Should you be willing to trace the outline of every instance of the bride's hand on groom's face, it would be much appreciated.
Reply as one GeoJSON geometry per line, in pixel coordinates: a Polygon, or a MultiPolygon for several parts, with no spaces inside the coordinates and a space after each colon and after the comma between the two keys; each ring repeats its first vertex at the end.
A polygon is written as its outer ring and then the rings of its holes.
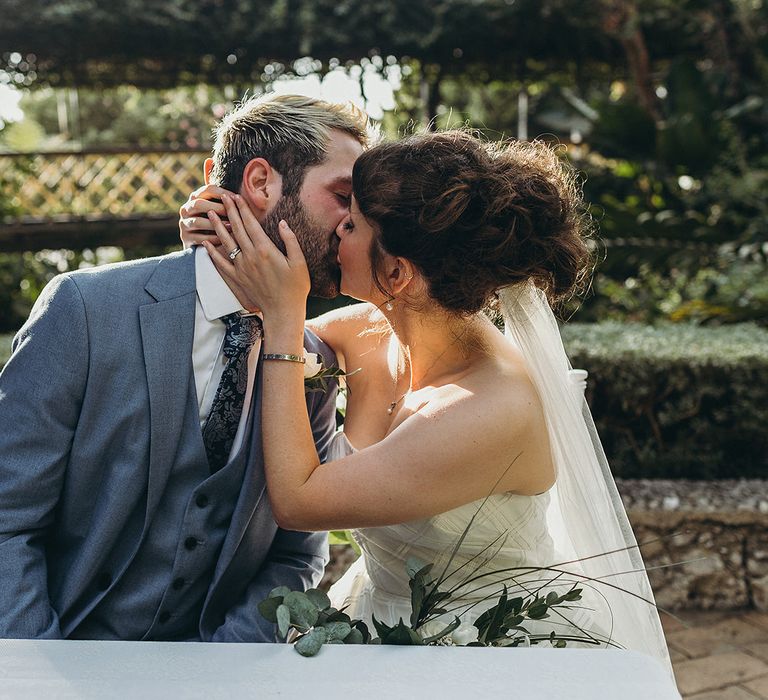
{"type": "Polygon", "coordinates": [[[225,227],[221,218],[213,209],[207,213],[214,229],[223,244],[217,248],[206,239],[203,243],[217,269],[245,309],[263,313],[265,323],[274,320],[284,323],[295,320],[303,325],[310,282],[307,264],[295,235],[284,221],[279,224],[279,234],[286,248],[285,256],[266,234],[245,200],[239,195],[222,194],[222,199],[225,212],[230,224],[230,230],[225,227]]]}
{"type": "Polygon", "coordinates": [[[191,193],[188,200],[181,207],[179,211],[180,218],[179,222],[180,238],[185,249],[200,244],[205,240],[220,246],[221,242],[214,230],[213,225],[208,216],[208,211],[214,211],[221,217],[225,227],[229,228],[224,206],[221,199],[223,194],[232,195],[229,191],[215,185],[205,185],[191,193]]]}

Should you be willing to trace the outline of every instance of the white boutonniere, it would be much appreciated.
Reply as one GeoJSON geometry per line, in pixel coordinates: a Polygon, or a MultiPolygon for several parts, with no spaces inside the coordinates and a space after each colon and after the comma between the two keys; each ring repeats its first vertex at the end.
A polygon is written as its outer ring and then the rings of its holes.
{"type": "Polygon", "coordinates": [[[321,355],[314,353],[310,353],[304,348],[303,355],[305,360],[304,369],[304,375],[305,393],[326,392],[328,388],[329,380],[350,376],[358,371],[358,369],[348,373],[336,366],[328,367],[324,367],[321,355]]]}
{"type": "Polygon", "coordinates": [[[303,356],[305,361],[304,368],[304,376],[305,382],[314,378],[322,371],[323,367],[319,354],[306,352],[308,351],[303,348],[303,356]]]}

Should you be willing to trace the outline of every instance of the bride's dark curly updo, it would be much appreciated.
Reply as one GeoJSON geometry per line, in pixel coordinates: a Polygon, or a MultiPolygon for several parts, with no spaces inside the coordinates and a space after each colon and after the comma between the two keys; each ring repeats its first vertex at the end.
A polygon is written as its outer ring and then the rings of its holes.
{"type": "Polygon", "coordinates": [[[560,161],[552,147],[540,142],[487,143],[462,130],[414,135],[397,142],[378,144],[359,157],[353,169],[353,190],[361,212],[373,227],[378,237],[371,249],[372,270],[378,271],[382,252],[406,258],[416,265],[427,282],[431,298],[447,310],[459,313],[474,313],[487,306],[497,288],[531,279],[554,302],[570,296],[588,273],[590,255],[585,241],[588,225],[583,209],[581,194],[575,174],[560,161]]]}

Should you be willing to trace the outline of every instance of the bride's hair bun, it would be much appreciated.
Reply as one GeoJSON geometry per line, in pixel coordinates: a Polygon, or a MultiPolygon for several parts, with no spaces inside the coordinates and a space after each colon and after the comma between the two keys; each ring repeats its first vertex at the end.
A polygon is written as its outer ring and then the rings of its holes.
{"type": "Polygon", "coordinates": [[[554,302],[570,296],[588,273],[590,256],[585,242],[589,227],[575,173],[559,159],[554,149],[543,142],[522,142],[486,143],[464,130],[421,134],[371,148],[359,158],[354,167],[353,187],[361,212],[379,234],[371,250],[372,270],[377,271],[382,251],[409,259],[418,267],[428,284],[430,296],[445,309],[460,313],[473,313],[485,307],[498,288],[531,279],[554,302]]]}

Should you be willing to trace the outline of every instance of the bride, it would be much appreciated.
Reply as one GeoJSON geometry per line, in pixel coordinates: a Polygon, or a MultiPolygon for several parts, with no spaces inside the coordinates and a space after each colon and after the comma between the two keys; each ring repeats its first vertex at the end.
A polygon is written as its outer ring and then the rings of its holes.
{"type": "Polygon", "coordinates": [[[222,196],[231,233],[214,211],[208,215],[225,250],[242,249],[233,261],[208,241],[203,242],[221,274],[246,309],[259,310],[263,317],[263,400],[270,408],[263,416],[265,470],[274,517],[282,528],[301,530],[353,529],[364,555],[331,590],[332,601],[354,618],[392,623],[411,614],[406,562],[413,557],[447,571],[446,587],[455,587],[453,612],[472,622],[512,580],[526,590],[551,580],[548,590],[567,590],[576,583],[585,590],[582,605],[532,625],[562,635],[585,630],[598,641],[650,653],[668,664],[668,655],[645,570],[584,400],[569,382],[569,366],[549,304],[569,296],[587,273],[588,259],[580,194],[573,173],[542,143],[486,144],[463,130],[419,135],[369,148],[355,163],[350,214],[337,231],[342,293],[364,302],[323,315],[307,324],[335,350],[340,367],[350,373],[344,429],[336,434],[326,464],[319,463],[305,409],[302,342],[309,277],[301,250],[286,221],[279,226],[286,256],[271,242],[239,195],[222,196]],[[503,335],[483,311],[497,300],[507,328],[503,335]]]}

